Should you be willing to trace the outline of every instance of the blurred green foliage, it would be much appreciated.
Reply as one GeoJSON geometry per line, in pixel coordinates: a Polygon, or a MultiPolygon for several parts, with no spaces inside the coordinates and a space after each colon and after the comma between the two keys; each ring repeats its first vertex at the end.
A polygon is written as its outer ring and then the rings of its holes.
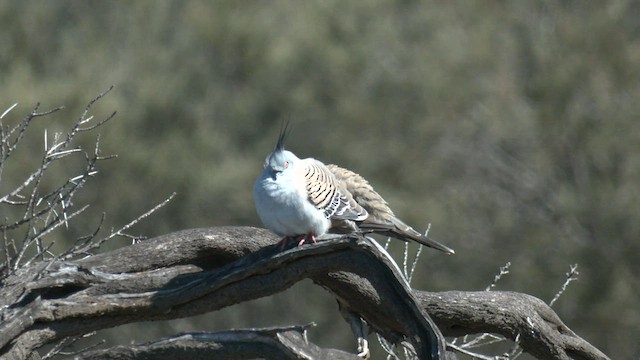
{"type": "MultiPolygon", "coordinates": [[[[23,151],[21,167],[33,168],[42,150],[42,129],[61,131],[78,116],[88,100],[114,83],[117,87],[92,110],[97,117],[118,110],[117,118],[101,131],[104,154],[119,154],[119,159],[109,161],[77,202],[92,203],[89,217],[57,235],[62,242],[93,230],[103,210],[108,214],[106,227],[122,225],[177,191],[175,201],[136,228],[135,233],[153,236],[183,228],[222,225],[259,225],[251,196],[251,186],[273,144],[282,120],[291,120],[294,130],[286,147],[298,154],[349,167],[369,179],[403,219],[421,229],[432,223],[431,236],[458,250],[452,258],[430,251],[423,255],[415,288],[483,290],[501,265],[511,260],[511,273],[498,284],[499,289],[523,291],[549,301],[562,285],[570,264],[579,263],[580,277],[554,306],[571,328],[615,359],[640,357],[640,266],[636,258],[640,250],[640,125],[640,4],[636,1],[425,1],[316,2],[118,1],[6,1],[0,3],[0,111],[20,102],[4,121],[15,123],[40,100],[44,109],[64,104],[67,109],[38,124],[23,151]]],[[[330,297],[304,283],[275,299],[265,299],[206,317],[206,325],[239,327],[317,321],[321,327],[311,333],[329,346],[354,347],[350,337],[332,335],[339,326],[349,333],[330,297]]],[[[189,330],[194,320],[144,327],[151,339],[163,330],[189,330]]],[[[2,191],[19,180],[26,170],[3,173],[2,191]]],[[[139,333],[121,333],[115,336],[140,339],[139,333]]]]}

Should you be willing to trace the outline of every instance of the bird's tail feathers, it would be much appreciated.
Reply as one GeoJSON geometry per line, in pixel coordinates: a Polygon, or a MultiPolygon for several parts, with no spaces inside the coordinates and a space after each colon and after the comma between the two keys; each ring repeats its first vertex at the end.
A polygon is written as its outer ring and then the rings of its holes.
{"type": "Polygon", "coordinates": [[[390,222],[380,221],[382,222],[374,221],[365,221],[359,224],[358,225],[361,230],[374,232],[390,236],[403,241],[414,241],[421,244],[444,252],[448,254],[455,254],[454,250],[426,236],[421,234],[414,229],[397,218],[393,218],[390,222]]]}

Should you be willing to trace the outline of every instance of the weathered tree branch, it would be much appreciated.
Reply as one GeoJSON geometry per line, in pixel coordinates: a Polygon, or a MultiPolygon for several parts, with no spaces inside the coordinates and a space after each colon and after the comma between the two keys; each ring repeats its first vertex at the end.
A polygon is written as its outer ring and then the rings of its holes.
{"type": "Polygon", "coordinates": [[[530,295],[516,292],[479,291],[475,292],[459,291],[450,291],[434,293],[423,291],[415,291],[416,295],[445,336],[460,336],[476,333],[492,333],[501,335],[514,340],[519,333],[519,345],[527,352],[540,359],[607,359],[606,355],[578,336],[564,324],[555,312],[543,301],[530,295]]]}
{"type": "Polygon", "coordinates": [[[186,230],[162,236],[110,252],[75,261],[38,263],[20,270],[0,284],[4,289],[0,304],[0,356],[21,360],[44,344],[66,337],[130,322],[185,317],[216,310],[229,305],[278,292],[307,277],[333,293],[362,316],[372,328],[392,341],[408,340],[422,358],[437,357],[436,351],[443,352],[442,344],[432,330],[427,311],[447,336],[485,332],[499,333],[513,340],[520,333],[520,343],[524,350],[538,357],[554,359],[608,359],[605,355],[571,332],[550,308],[541,301],[528,295],[506,292],[450,292],[436,293],[409,291],[406,283],[398,279],[399,272],[391,267],[383,253],[365,241],[347,238],[282,252],[272,245],[278,240],[266,230],[244,227],[223,227],[219,228],[186,230]]]}
{"type": "MultiPolygon", "coordinates": [[[[5,321],[0,327],[0,347],[13,339],[6,354],[13,354],[12,345],[21,344],[23,349],[33,350],[50,341],[103,328],[136,321],[166,319],[196,315],[281,291],[305,278],[341,271],[351,272],[367,281],[366,291],[379,297],[375,304],[363,304],[354,297],[353,291],[342,299],[347,304],[354,305],[376,330],[393,339],[409,341],[421,358],[436,358],[445,351],[443,338],[417,301],[391,260],[364,238],[351,239],[345,238],[280,252],[277,246],[268,246],[247,255],[234,262],[215,261],[202,265],[207,271],[190,264],[194,258],[172,259],[173,264],[153,264],[156,260],[161,263],[171,252],[170,248],[191,242],[182,238],[177,244],[171,236],[132,246],[133,250],[123,250],[77,262],[53,262],[29,269],[8,279],[4,286],[10,289],[7,300],[18,305],[6,309],[3,317],[5,321]],[[134,261],[122,253],[145,255],[145,260],[134,261]],[[125,260],[129,264],[137,264],[137,268],[123,269],[118,260],[125,260]],[[386,309],[392,321],[376,314],[381,307],[386,309]]],[[[252,229],[252,237],[244,237],[245,241],[252,241],[260,231],[252,229]]],[[[233,241],[244,242],[241,236],[233,241]]],[[[203,250],[196,247],[196,254],[203,250]]]]}
{"type": "Polygon", "coordinates": [[[194,333],[182,334],[141,345],[127,346],[118,346],[108,349],[86,352],[79,355],[76,359],[108,360],[121,359],[128,359],[171,360],[183,358],[187,355],[189,359],[251,359],[255,358],[266,359],[298,360],[309,359],[362,360],[357,355],[334,349],[324,349],[308,342],[306,338],[305,328],[297,327],[284,328],[254,329],[228,331],[212,333],[194,333]]]}

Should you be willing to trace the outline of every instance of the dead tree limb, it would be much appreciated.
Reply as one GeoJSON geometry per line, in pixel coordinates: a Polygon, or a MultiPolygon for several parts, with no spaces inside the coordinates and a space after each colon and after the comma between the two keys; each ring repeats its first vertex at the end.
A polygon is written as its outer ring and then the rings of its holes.
{"type": "MultiPolygon", "coordinates": [[[[171,259],[172,246],[180,247],[192,241],[179,237],[185,232],[144,242],[122,250],[75,262],[52,262],[24,270],[8,279],[3,285],[9,289],[7,298],[3,302],[3,322],[0,326],[0,344],[8,358],[17,358],[26,351],[32,351],[52,341],[130,322],[166,319],[197,315],[281,291],[303,279],[335,272],[350,272],[362,279],[362,286],[369,294],[368,298],[358,298],[356,293],[341,293],[344,302],[358,309],[371,326],[386,337],[409,342],[422,359],[438,359],[444,352],[444,340],[390,259],[363,238],[344,238],[281,252],[276,245],[264,247],[234,261],[217,261],[200,263],[200,267],[193,265],[194,258],[171,259]],[[376,296],[374,304],[367,304],[362,300],[371,301],[372,294],[376,296]],[[385,309],[386,316],[379,315],[381,308],[385,309]]],[[[232,240],[237,243],[254,241],[260,234],[264,239],[265,231],[249,229],[253,237],[236,237],[232,240]]],[[[227,232],[223,229],[214,230],[212,234],[232,236],[242,230],[227,232]]],[[[194,254],[202,254],[203,249],[196,245],[194,254]]],[[[208,240],[219,244],[218,239],[207,236],[208,240]]]]}
{"type": "Polygon", "coordinates": [[[297,360],[309,359],[362,360],[354,354],[334,349],[323,349],[307,341],[304,327],[253,329],[227,331],[212,333],[192,333],[182,334],[141,345],[127,346],[118,346],[107,349],[87,352],[80,354],[76,359],[106,360],[125,359],[173,360],[183,358],[187,355],[189,359],[251,359],[255,358],[268,359],[297,360]]]}
{"type": "Polygon", "coordinates": [[[542,300],[527,294],[513,292],[479,291],[475,292],[459,291],[450,291],[434,293],[422,291],[415,291],[416,295],[445,336],[457,337],[473,333],[490,333],[499,334],[513,340],[519,335],[519,344],[524,350],[540,359],[582,359],[587,360],[606,359],[607,357],[596,348],[581,338],[565,325],[554,311],[542,300]]]}
{"type": "Polygon", "coordinates": [[[337,296],[360,314],[373,329],[392,341],[409,341],[422,358],[435,358],[433,350],[443,353],[442,344],[432,330],[427,311],[446,335],[454,336],[489,331],[515,339],[517,335],[524,350],[540,358],[557,359],[608,359],[605,355],[571,332],[550,308],[539,300],[528,295],[506,292],[451,292],[433,293],[403,290],[406,285],[394,272],[379,251],[363,241],[346,238],[280,253],[273,245],[278,239],[265,230],[246,227],[223,227],[219,228],[186,230],[165,235],[110,252],[75,261],[37,263],[21,269],[2,283],[3,295],[0,299],[0,358],[23,359],[43,345],[66,337],[83,334],[94,330],[132,322],[185,317],[216,310],[229,305],[278,292],[304,278],[309,278],[337,296]],[[417,300],[421,306],[413,306],[417,300]]]}

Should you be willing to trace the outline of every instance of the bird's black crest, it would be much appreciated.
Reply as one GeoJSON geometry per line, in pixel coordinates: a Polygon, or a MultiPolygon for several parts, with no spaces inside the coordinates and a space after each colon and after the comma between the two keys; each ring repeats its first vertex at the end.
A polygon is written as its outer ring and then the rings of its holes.
{"type": "Polygon", "coordinates": [[[291,129],[289,125],[289,121],[285,121],[281,126],[280,134],[275,148],[274,151],[283,151],[284,149],[284,145],[286,138],[290,132],[291,129]]]}

